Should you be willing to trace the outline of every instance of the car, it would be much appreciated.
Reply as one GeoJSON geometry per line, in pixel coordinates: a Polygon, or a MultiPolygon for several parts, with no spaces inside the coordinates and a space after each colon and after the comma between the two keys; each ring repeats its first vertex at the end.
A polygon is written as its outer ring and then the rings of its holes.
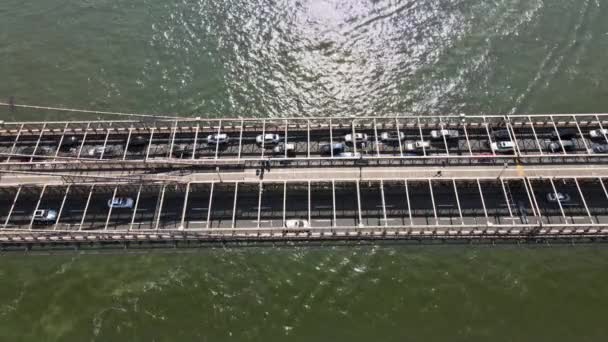
{"type": "Polygon", "coordinates": [[[356,140],[355,141],[357,145],[364,144],[368,141],[368,135],[365,133],[355,133],[354,135],[354,139],[353,139],[353,135],[351,134],[347,134],[344,136],[344,140],[346,144],[351,144],[352,146],[353,140],[356,140]]]}
{"type": "Polygon", "coordinates": [[[500,130],[496,130],[492,132],[492,136],[495,140],[500,141],[510,141],[511,139],[510,132],[506,129],[502,129],[500,130]]]}
{"type": "Polygon", "coordinates": [[[77,136],[65,136],[63,140],[61,141],[61,145],[63,148],[67,148],[75,146],[80,144],[81,142],[80,138],[77,136]]]}
{"type": "Polygon", "coordinates": [[[554,153],[559,153],[563,152],[563,150],[567,151],[571,151],[574,150],[575,146],[574,140],[562,140],[560,145],[559,141],[555,142],[551,142],[548,146],[548,148],[549,152],[554,153]],[[562,147],[563,145],[563,149],[562,151],[562,147]]]}
{"type": "Polygon", "coordinates": [[[431,147],[430,142],[426,141],[417,141],[412,143],[407,143],[404,148],[406,151],[413,152],[422,151],[431,147]]]}
{"type": "Polygon", "coordinates": [[[445,139],[457,139],[459,136],[459,132],[456,130],[440,129],[442,130],[432,130],[430,133],[431,139],[437,140],[438,139],[443,139],[445,136],[445,139]]]}
{"type": "Polygon", "coordinates": [[[129,141],[129,146],[138,147],[144,146],[149,144],[150,138],[149,136],[139,135],[134,135],[129,141]]]}
{"type": "Polygon", "coordinates": [[[514,143],[510,141],[496,141],[498,142],[493,142],[490,146],[492,151],[501,153],[512,152],[514,151],[514,143]]]}
{"type": "Polygon", "coordinates": [[[52,147],[48,146],[37,146],[39,147],[31,146],[27,146],[20,151],[19,154],[29,155],[33,155],[35,151],[35,155],[49,155],[53,154],[56,150],[52,147]]]}
{"type": "Polygon", "coordinates": [[[57,218],[57,211],[53,209],[39,209],[34,211],[33,216],[33,222],[36,223],[44,224],[55,223],[55,222],[57,218]]]}
{"type": "Polygon", "coordinates": [[[342,153],[345,149],[345,145],[342,143],[335,143],[331,144],[324,144],[320,146],[320,154],[323,155],[327,156],[328,155],[332,155],[332,151],[333,151],[333,155],[336,155],[342,153]]]}
{"type": "Polygon", "coordinates": [[[546,194],[546,197],[549,202],[556,202],[559,200],[560,203],[570,202],[571,198],[569,194],[557,192],[558,193],[552,192],[546,194]]]}
{"type": "Polygon", "coordinates": [[[357,152],[342,152],[337,155],[337,157],[344,158],[361,158],[361,153],[357,152]]]}
{"type": "Polygon", "coordinates": [[[221,134],[216,134],[208,135],[207,138],[207,144],[211,145],[224,144],[228,143],[229,139],[228,135],[224,133],[219,133],[221,134]]]}
{"type": "Polygon", "coordinates": [[[596,144],[592,146],[592,151],[595,153],[601,154],[608,153],[608,144],[596,144]]]}
{"type": "Polygon", "coordinates": [[[263,145],[266,147],[271,148],[276,145],[280,142],[281,138],[279,134],[267,133],[268,134],[261,135],[257,135],[256,139],[256,143],[259,145],[263,145]]]}
{"type": "Polygon", "coordinates": [[[380,136],[380,140],[384,143],[398,143],[399,141],[403,141],[405,138],[405,134],[402,132],[391,131],[389,132],[382,132],[380,136]]]}
{"type": "Polygon", "coordinates": [[[291,229],[295,229],[308,228],[310,227],[308,220],[304,219],[290,219],[285,221],[285,228],[291,229]]]}
{"type": "Polygon", "coordinates": [[[296,155],[296,151],[295,144],[293,143],[286,143],[288,144],[281,143],[273,148],[273,152],[278,155],[281,156],[285,155],[285,151],[287,156],[288,157],[295,157],[296,155]]]}
{"type": "Polygon", "coordinates": [[[98,146],[90,148],[89,148],[85,154],[91,157],[98,157],[102,155],[112,155],[115,150],[108,146],[104,147],[105,146],[98,146]]]}
{"type": "Polygon", "coordinates": [[[109,199],[107,202],[107,206],[110,208],[121,209],[129,209],[133,208],[134,202],[135,201],[131,198],[127,197],[117,197],[113,199],[109,199]]]}
{"type": "Polygon", "coordinates": [[[606,136],[608,136],[608,129],[595,129],[597,130],[593,130],[589,131],[589,135],[591,139],[606,139],[606,136]]]}
{"type": "Polygon", "coordinates": [[[558,140],[563,139],[561,140],[568,139],[573,139],[577,137],[577,133],[578,133],[576,129],[571,129],[567,128],[569,129],[561,129],[557,131],[554,130],[551,134],[551,139],[554,140],[558,140]]]}
{"type": "Polygon", "coordinates": [[[192,155],[194,149],[194,145],[192,144],[176,144],[173,149],[172,156],[178,158],[183,157],[181,158],[187,157],[192,155]]]}

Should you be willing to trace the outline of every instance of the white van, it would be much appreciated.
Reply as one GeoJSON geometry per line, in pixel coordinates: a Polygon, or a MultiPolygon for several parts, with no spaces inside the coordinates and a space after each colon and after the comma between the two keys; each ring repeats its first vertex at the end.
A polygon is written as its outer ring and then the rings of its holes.
{"type": "Polygon", "coordinates": [[[497,141],[499,142],[494,142],[491,144],[491,148],[493,152],[497,152],[501,153],[512,152],[514,151],[514,143],[510,141],[497,141]]]}

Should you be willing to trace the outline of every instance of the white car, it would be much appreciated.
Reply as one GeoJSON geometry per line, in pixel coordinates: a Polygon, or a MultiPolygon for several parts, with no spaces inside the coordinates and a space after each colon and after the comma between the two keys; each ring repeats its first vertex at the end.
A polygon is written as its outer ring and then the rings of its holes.
{"type": "Polygon", "coordinates": [[[112,151],[111,147],[106,146],[105,148],[102,146],[98,146],[88,149],[87,154],[89,156],[94,157],[92,156],[98,157],[96,156],[101,156],[102,154],[107,155],[112,153],[112,151]]]}
{"type": "Polygon", "coordinates": [[[417,141],[413,143],[407,143],[405,146],[405,150],[410,152],[421,151],[423,150],[431,147],[430,142],[426,141],[417,141]]]}
{"type": "Polygon", "coordinates": [[[493,142],[490,147],[493,152],[513,152],[514,150],[514,143],[510,141],[500,141],[496,142],[493,142]]]}
{"type": "Polygon", "coordinates": [[[33,222],[36,223],[54,223],[57,217],[57,211],[52,209],[39,209],[34,212],[33,217],[33,222]]]}
{"type": "Polygon", "coordinates": [[[546,197],[549,202],[557,202],[559,198],[559,202],[562,203],[569,202],[571,199],[570,195],[563,193],[557,192],[557,196],[556,197],[556,193],[553,192],[547,193],[546,197]]]}
{"type": "Polygon", "coordinates": [[[135,201],[131,198],[125,197],[117,197],[112,200],[112,199],[107,200],[107,204],[109,208],[124,209],[129,209],[133,208],[134,202],[135,201]]]}
{"type": "Polygon", "coordinates": [[[443,139],[444,137],[447,139],[457,139],[459,136],[459,132],[456,130],[440,129],[442,130],[432,130],[430,133],[431,138],[434,139],[443,139]]]}
{"type": "Polygon", "coordinates": [[[392,131],[390,132],[382,132],[380,136],[381,141],[387,143],[402,141],[405,139],[405,133],[401,132],[392,131]]]}
{"type": "Polygon", "coordinates": [[[353,134],[348,134],[344,136],[344,139],[345,143],[350,144],[352,144],[354,139],[357,144],[359,144],[366,143],[368,140],[368,135],[365,133],[355,133],[354,138],[353,140],[353,134]]]}
{"type": "Polygon", "coordinates": [[[216,134],[208,135],[207,138],[207,144],[211,145],[222,144],[228,143],[229,139],[228,135],[224,133],[220,133],[222,134],[216,134]]]}
{"type": "Polygon", "coordinates": [[[341,152],[343,153],[339,153],[336,157],[347,158],[361,158],[361,154],[358,152],[341,152]]]}
{"type": "Polygon", "coordinates": [[[289,143],[285,144],[281,143],[282,144],[279,144],[273,148],[273,152],[278,155],[283,155],[286,153],[287,157],[295,157],[296,155],[296,148],[294,143],[289,143]]]}
{"type": "Polygon", "coordinates": [[[600,139],[605,139],[605,136],[608,136],[608,129],[595,129],[597,130],[593,130],[589,131],[589,134],[590,138],[595,139],[597,139],[602,138],[600,139]]]}
{"type": "Polygon", "coordinates": [[[291,219],[285,221],[285,228],[294,229],[305,228],[309,228],[310,226],[308,220],[302,219],[291,219]]]}
{"type": "Polygon", "coordinates": [[[260,145],[264,144],[264,146],[270,148],[276,145],[280,142],[281,138],[279,134],[268,133],[264,135],[258,135],[256,138],[256,142],[259,146],[260,145]]]}

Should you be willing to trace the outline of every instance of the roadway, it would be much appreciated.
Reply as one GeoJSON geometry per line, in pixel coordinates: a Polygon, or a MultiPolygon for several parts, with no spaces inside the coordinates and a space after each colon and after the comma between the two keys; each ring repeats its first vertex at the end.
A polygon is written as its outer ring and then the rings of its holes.
{"type": "Polygon", "coordinates": [[[608,195],[606,191],[606,178],[497,178],[380,180],[350,181],[345,180],[304,182],[300,181],[217,182],[176,184],[140,184],[109,183],[58,185],[0,185],[0,226],[2,230],[111,231],[151,231],[225,229],[283,229],[285,220],[299,219],[308,221],[312,229],[365,228],[426,230],[444,227],[460,230],[494,227],[528,230],[543,226],[575,229],[608,228],[608,195]],[[52,209],[60,212],[59,220],[47,224],[32,224],[32,213],[37,209],[52,209]],[[130,197],[136,202],[133,208],[110,210],[106,202],[114,197],[130,197]],[[550,201],[546,195],[557,193],[569,195],[563,202],[550,201]]]}
{"type": "Polygon", "coordinates": [[[533,159],[538,162],[555,163],[562,161],[596,162],[608,156],[592,152],[593,145],[608,144],[608,136],[602,135],[591,139],[590,131],[608,127],[604,117],[585,115],[535,117],[514,116],[507,121],[502,117],[468,117],[464,119],[427,117],[413,122],[409,118],[337,119],[297,119],[286,121],[278,119],[240,121],[236,120],[204,121],[159,121],[135,124],[131,122],[44,123],[34,124],[4,123],[4,129],[0,129],[0,153],[5,163],[37,161],[42,159],[65,160],[77,159],[90,160],[132,160],[179,159],[183,161],[212,160],[228,161],[298,159],[345,160],[337,155],[321,155],[320,146],[344,141],[345,135],[362,133],[368,136],[366,143],[358,146],[347,145],[343,151],[362,154],[360,158],[367,160],[407,159],[408,163],[414,164],[423,159],[440,158],[449,162],[484,163],[496,163],[505,158],[533,159]],[[273,153],[271,146],[256,144],[256,136],[269,133],[281,135],[281,141],[295,144],[295,159],[282,153],[273,153]],[[500,131],[506,134],[500,140],[513,142],[515,147],[512,151],[496,152],[489,147],[498,140],[495,133],[500,131]],[[443,128],[458,131],[458,139],[431,139],[431,131],[443,128]],[[228,135],[228,142],[220,145],[208,144],[205,137],[220,133],[228,135]],[[411,152],[407,146],[417,141],[427,141],[431,145],[411,152]],[[405,136],[401,141],[388,142],[381,139],[383,133],[405,136]],[[567,130],[572,137],[558,136],[567,130]],[[563,144],[572,142],[572,148],[563,144]]]}

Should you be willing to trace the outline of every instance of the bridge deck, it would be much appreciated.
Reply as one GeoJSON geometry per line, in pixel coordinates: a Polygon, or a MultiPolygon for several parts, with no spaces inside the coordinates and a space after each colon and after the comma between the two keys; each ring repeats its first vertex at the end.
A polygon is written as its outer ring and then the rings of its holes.
{"type": "Polygon", "coordinates": [[[212,232],[216,234],[291,234],[372,233],[380,231],[398,233],[452,232],[469,233],[480,231],[525,233],[540,232],[589,232],[608,233],[608,195],[606,188],[608,179],[601,177],[569,177],[565,178],[521,177],[478,177],[470,178],[383,179],[306,181],[208,182],[133,184],[123,183],[86,183],[59,185],[52,184],[0,186],[0,226],[2,232],[142,232],[187,231],[212,232]],[[57,221],[50,224],[38,224],[31,219],[36,209],[53,209],[59,212],[57,221]],[[135,201],[132,209],[109,209],[107,201],[117,197],[129,197],[135,201]],[[291,219],[307,220],[311,227],[293,230],[285,228],[285,221],[291,219]],[[557,193],[567,195],[563,200],[551,200],[557,193]]]}
{"type": "Polygon", "coordinates": [[[536,116],[522,115],[500,116],[365,118],[342,118],[244,119],[188,119],[141,121],[4,122],[0,127],[0,159],[4,165],[47,162],[64,163],[88,161],[103,162],[139,161],[190,164],[233,164],[266,161],[314,164],[349,165],[358,162],[378,162],[382,165],[423,163],[430,160],[453,164],[496,163],[516,158],[521,162],[554,163],[600,162],[608,159],[608,154],[598,153],[594,146],[608,144],[608,137],[603,130],[608,126],[608,114],[557,114],[536,116]],[[330,149],[329,153],[322,153],[321,146],[345,141],[345,135],[367,134],[367,141],[363,144],[347,144],[343,151],[349,153],[345,156],[330,149]],[[274,144],[256,144],[256,136],[265,134],[278,134],[282,143],[294,143],[295,151],[293,156],[285,151],[274,152],[274,144]],[[458,139],[431,138],[431,130],[450,129],[458,132],[458,139]],[[208,143],[207,136],[225,133],[230,141],[224,144],[208,143]],[[506,151],[493,150],[490,146],[499,141],[513,142],[514,149],[506,151]],[[402,137],[391,142],[382,138],[384,133],[402,137]],[[410,146],[418,141],[425,141],[429,144],[421,148],[410,146]],[[592,130],[600,134],[591,135],[592,130]]]}

